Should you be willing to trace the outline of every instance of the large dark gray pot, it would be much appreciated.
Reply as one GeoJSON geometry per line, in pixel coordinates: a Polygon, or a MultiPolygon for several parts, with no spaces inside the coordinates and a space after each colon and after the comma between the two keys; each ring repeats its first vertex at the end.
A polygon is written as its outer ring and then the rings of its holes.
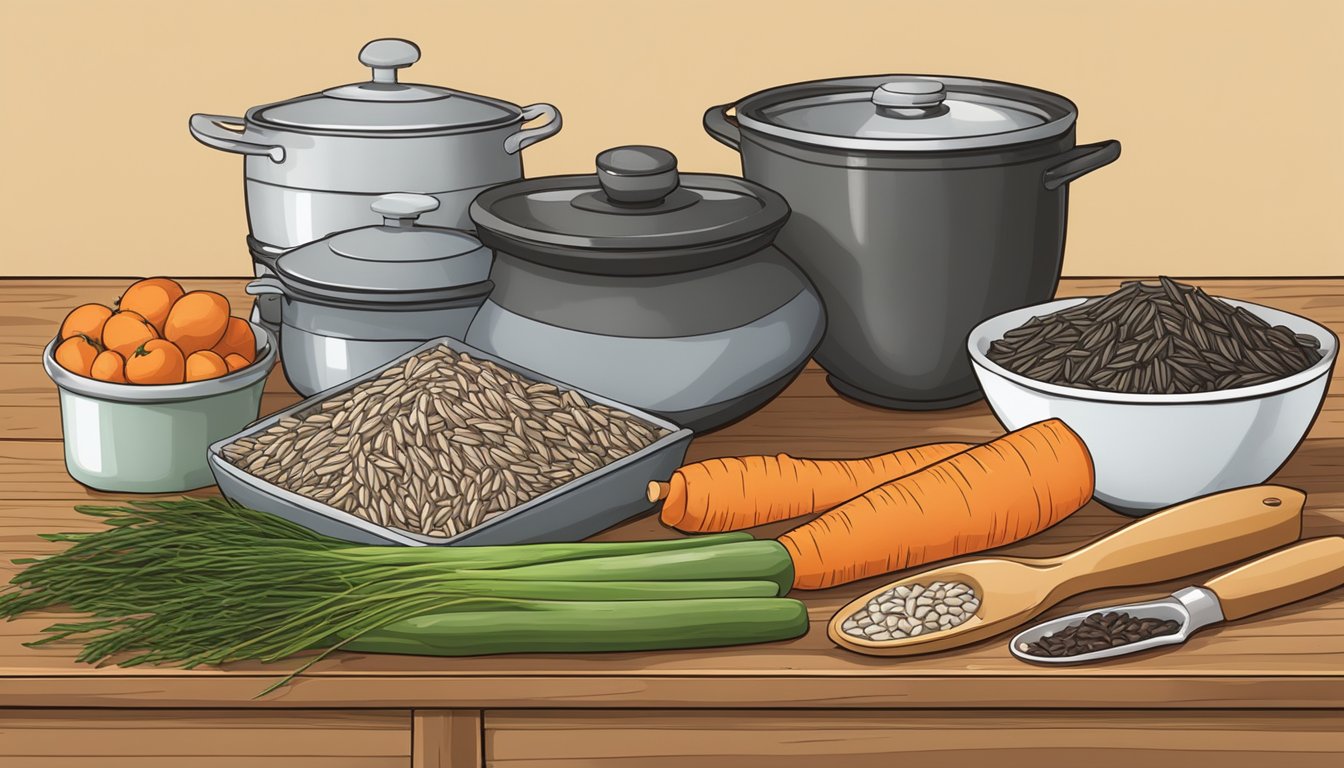
{"type": "Polygon", "coordinates": [[[987,317],[1052,298],[1062,269],[1069,181],[1118,158],[1120,147],[1114,140],[1075,148],[1073,128],[1057,136],[1024,144],[955,151],[877,151],[808,145],[752,130],[725,115],[726,106],[709,109],[704,124],[712,136],[741,152],[744,176],[784,195],[793,212],[775,244],[801,266],[819,292],[827,311],[828,327],[814,358],[828,371],[831,385],[846,396],[885,407],[918,410],[952,407],[979,399],[981,394],[964,349],[968,331],[987,317]]]}

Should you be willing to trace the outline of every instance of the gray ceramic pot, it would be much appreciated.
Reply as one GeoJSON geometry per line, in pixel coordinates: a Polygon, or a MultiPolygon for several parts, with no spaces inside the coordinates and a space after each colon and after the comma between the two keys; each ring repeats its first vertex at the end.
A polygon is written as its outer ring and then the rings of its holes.
{"type": "Polygon", "coordinates": [[[1015,308],[1048,300],[1055,291],[1062,266],[1069,182],[1118,158],[1121,146],[1115,140],[1075,147],[1076,106],[1062,96],[1013,84],[964,78],[895,75],[818,81],[774,88],[707,111],[704,120],[708,133],[741,153],[744,175],[785,195],[794,214],[777,239],[778,246],[801,266],[815,284],[827,308],[829,327],[815,355],[838,392],[883,407],[920,410],[953,407],[982,397],[965,352],[965,336],[979,321],[1015,308]]]}
{"type": "Polygon", "coordinates": [[[274,276],[259,277],[246,287],[250,294],[277,296],[281,306],[281,358],[285,376],[295,390],[306,396],[338,385],[366,373],[435,337],[462,338],[490,288],[490,252],[468,233],[450,229],[415,226],[417,217],[436,208],[438,200],[426,195],[394,194],[378,198],[371,208],[385,219],[384,225],[350,230],[291,251],[274,260],[274,276]]]}
{"type": "Polygon", "coordinates": [[[435,196],[441,205],[425,222],[446,227],[468,227],[467,206],[483,188],[522,177],[520,150],[561,130],[561,114],[549,103],[520,107],[511,103],[441,87],[397,82],[397,71],[418,61],[420,50],[407,40],[383,39],[368,43],[360,52],[360,61],[373,70],[372,81],[344,85],[285,101],[254,107],[242,118],[209,114],[193,114],[188,125],[193,136],[207,146],[244,156],[246,204],[251,235],[260,244],[284,250],[316,240],[334,232],[379,223],[369,206],[379,195],[396,192],[415,192],[435,196]],[[543,125],[523,129],[522,123],[545,117],[550,119],[543,125]]]}
{"type": "Polygon", "coordinates": [[[825,321],[820,303],[804,274],[770,243],[788,215],[788,205],[775,192],[735,177],[678,173],[672,154],[652,147],[621,147],[599,154],[596,175],[530,179],[487,190],[472,204],[471,213],[482,242],[494,249],[493,292],[470,326],[467,343],[544,375],[653,413],[697,431],[716,428],[748,414],[768,401],[796,376],[819,339],[825,321]]]}

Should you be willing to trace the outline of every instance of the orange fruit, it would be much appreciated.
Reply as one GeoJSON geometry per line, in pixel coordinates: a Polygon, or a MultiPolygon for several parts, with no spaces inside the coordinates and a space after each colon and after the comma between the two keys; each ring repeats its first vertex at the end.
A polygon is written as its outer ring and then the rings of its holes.
{"type": "Polygon", "coordinates": [[[54,353],[54,357],[57,363],[70,372],[86,377],[90,375],[90,371],[94,361],[101,350],[92,339],[83,335],[77,335],[62,342],[58,345],[54,353]]]}
{"type": "Polygon", "coordinates": [[[210,349],[220,342],[226,331],[230,317],[230,307],[227,299],[218,293],[207,291],[193,291],[186,294],[172,305],[164,325],[164,338],[175,343],[186,356],[197,351],[210,349]]]}
{"type": "Polygon", "coordinates": [[[104,347],[120,354],[124,359],[128,359],[143,343],[159,337],[153,327],[144,317],[133,311],[118,311],[111,316],[104,325],[101,339],[104,347]]]}
{"type": "Polygon", "coordinates": [[[235,352],[226,356],[224,359],[230,373],[246,367],[253,362],[235,352]]]}
{"type": "Polygon", "coordinates": [[[137,312],[153,325],[158,333],[162,335],[165,321],[173,304],[185,294],[180,284],[168,278],[155,277],[140,280],[129,286],[118,301],[118,310],[137,312]]]}
{"type": "Polygon", "coordinates": [[[200,350],[189,355],[185,361],[185,382],[197,381],[214,378],[225,375],[229,372],[225,359],[215,352],[210,350],[200,350]]]}
{"type": "Polygon", "coordinates": [[[92,364],[90,372],[91,377],[99,380],[117,383],[127,383],[125,372],[125,360],[121,355],[112,350],[104,350],[97,355],[92,364]]]}
{"type": "Polygon", "coordinates": [[[213,347],[213,351],[226,359],[231,354],[240,355],[250,362],[255,359],[256,349],[256,340],[255,335],[249,323],[245,320],[235,317],[230,317],[224,334],[220,341],[213,347]]]}
{"type": "Polygon", "coordinates": [[[101,339],[104,325],[114,312],[110,309],[100,304],[92,303],[82,305],[72,310],[66,317],[62,324],[60,332],[60,339],[66,340],[81,334],[86,335],[90,339],[101,339]]]}
{"type": "Polygon", "coordinates": [[[174,384],[183,382],[185,374],[185,361],[182,351],[172,342],[162,339],[152,339],[143,343],[130,357],[126,358],[125,373],[128,382],[136,384],[174,384]]]}

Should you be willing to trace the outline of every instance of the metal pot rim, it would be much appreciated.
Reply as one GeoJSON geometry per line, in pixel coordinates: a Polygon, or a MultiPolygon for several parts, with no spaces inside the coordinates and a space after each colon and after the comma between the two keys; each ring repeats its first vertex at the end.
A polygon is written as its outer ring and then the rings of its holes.
{"type": "Polygon", "coordinates": [[[1076,105],[1064,96],[1040,89],[1002,81],[956,76],[930,75],[868,75],[853,77],[821,79],[773,87],[749,95],[736,101],[737,121],[741,127],[755,133],[812,146],[838,150],[890,153],[914,153],[988,149],[1033,142],[1057,137],[1069,131],[1075,123],[1078,111],[1076,105]],[[835,135],[786,127],[769,122],[761,113],[762,108],[802,98],[876,89],[889,80],[910,77],[927,78],[947,85],[984,94],[984,98],[1027,104],[1051,111],[1054,116],[1039,125],[1011,131],[974,136],[922,138],[878,138],[835,135]]]}
{"type": "Polygon", "coordinates": [[[261,115],[265,110],[284,104],[315,97],[324,97],[321,92],[283,101],[253,106],[245,112],[244,118],[249,127],[275,133],[285,133],[302,135],[362,138],[402,138],[476,134],[516,125],[523,121],[522,108],[512,103],[483,97],[472,96],[489,102],[509,111],[498,120],[473,123],[451,124],[413,129],[402,128],[385,130],[377,130],[346,128],[312,127],[271,122],[261,115]]]}
{"type": "Polygon", "coordinates": [[[282,287],[286,300],[340,310],[381,311],[389,312],[422,311],[449,308],[486,297],[493,289],[493,283],[489,279],[444,290],[413,293],[402,291],[356,293],[333,290],[327,291],[297,280],[292,276],[278,270],[272,275],[255,278],[252,283],[263,282],[270,276],[282,287]]]}

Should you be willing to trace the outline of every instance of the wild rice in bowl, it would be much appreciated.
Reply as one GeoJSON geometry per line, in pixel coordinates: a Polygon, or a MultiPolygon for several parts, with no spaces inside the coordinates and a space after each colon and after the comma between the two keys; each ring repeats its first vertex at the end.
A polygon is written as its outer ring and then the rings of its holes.
{"type": "Polygon", "coordinates": [[[668,434],[666,430],[605,405],[588,402],[578,392],[528,380],[503,367],[439,346],[271,427],[223,447],[223,458],[242,470],[278,486],[378,524],[430,536],[450,537],[579,477],[643,449],[668,434]]]}
{"type": "Polygon", "coordinates": [[[986,358],[1017,374],[1048,383],[1097,390],[1144,394],[1184,394],[1250,386],[1284,378],[1311,367],[1322,358],[1320,339],[1295,333],[1283,325],[1273,326],[1245,308],[1233,306],[1194,287],[1161,277],[1157,283],[1126,282],[1115,292],[1042,317],[1036,317],[991,343],[986,358]]]}

